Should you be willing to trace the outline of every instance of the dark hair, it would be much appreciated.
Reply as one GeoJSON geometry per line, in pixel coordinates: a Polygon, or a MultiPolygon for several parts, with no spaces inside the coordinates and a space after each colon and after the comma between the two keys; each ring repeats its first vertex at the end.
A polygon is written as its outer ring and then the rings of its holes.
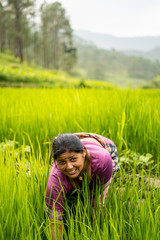
{"type": "Polygon", "coordinates": [[[56,137],[54,139],[52,145],[52,157],[53,157],[55,161],[59,155],[63,153],[69,151],[67,152],[72,152],[83,153],[83,147],[80,140],[76,135],[69,133],[63,133],[65,134],[60,134],[56,137]]]}

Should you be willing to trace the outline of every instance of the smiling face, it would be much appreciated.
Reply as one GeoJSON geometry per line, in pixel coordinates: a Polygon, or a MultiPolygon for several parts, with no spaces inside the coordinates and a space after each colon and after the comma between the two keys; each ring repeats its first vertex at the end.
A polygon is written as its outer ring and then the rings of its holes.
{"type": "Polygon", "coordinates": [[[66,152],[59,155],[56,160],[58,168],[62,171],[61,172],[68,176],[68,177],[73,179],[78,177],[81,171],[83,170],[86,153],[85,149],[83,149],[83,153],[70,152],[66,152]]]}

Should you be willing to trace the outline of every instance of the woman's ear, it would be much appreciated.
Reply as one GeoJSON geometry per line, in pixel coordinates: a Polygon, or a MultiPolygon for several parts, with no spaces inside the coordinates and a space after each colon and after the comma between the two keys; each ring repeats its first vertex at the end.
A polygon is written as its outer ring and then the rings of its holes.
{"type": "Polygon", "coordinates": [[[83,153],[82,154],[85,159],[86,156],[86,150],[87,149],[83,148],[83,153]]]}

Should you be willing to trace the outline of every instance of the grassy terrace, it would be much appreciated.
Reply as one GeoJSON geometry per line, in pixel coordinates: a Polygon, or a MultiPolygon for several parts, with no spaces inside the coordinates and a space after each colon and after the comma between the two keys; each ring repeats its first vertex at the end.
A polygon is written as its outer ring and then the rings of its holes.
{"type": "Polygon", "coordinates": [[[88,80],[72,77],[70,76],[66,73],[58,71],[47,70],[43,68],[37,66],[33,64],[29,65],[26,63],[20,64],[18,60],[13,57],[13,56],[0,53],[0,86],[3,87],[12,87],[35,88],[58,88],[56,87],[63,88],[79,88],[83,87],[94,88],[113,88],[113,85],[110,83],[102,81],[98,81],[88,80]]]}
{"type": "Polygon", "coordinates": [[[0,89],[0,140],[10,139],[14,138],[22,144],[24,139],[29,144],[28,135],[36,150],[38,146],[37,140],[44,151],[46,146],[45,142],[49,142],[53,137],[62,132],[81,132],[79,131],[96,132],[114,140],[118,147],[119,151],[126,149],[130,149],[138,153],[151,153],[154,157],[155,162],[158,163],[160,155],[160,106],[159,104],[160,98],[159,90],[120,90],[116,89],[108,90],[86,89],[55,89],[0,89]]]}
{"type": "MultiPolygon", "coordinates": [[[[140,171],[137,179],[136,168],[131,169],[128,175],[124,170],[121,166],[121,170],[111,184],[105,204],[104,209],[98,204],[98,195],[101,191],[101,189],[96,190],[96,206],[92,211],[92,198],[88,194],[87,183],[82,191],[83,203],[79,194],[73,209],[70,209],[66,203],[65,208],[66,218],[64,224],[64,239],[103,239],[118,240],[139,239],[156,240],[160,239],[159,231],[160,213],[159,198],[160,200],[160,189],[151,184],[146,183],[143,177],[145,173],[149,180],[150,176],[144,170],[140,171]]],[[[15,157],[15,149],[12,145],[12,155],[7,147],[5,152],[0,151],[0,177],[1,175],[0,186],[1,195],[0,204],[0,240],[13,239],[41,239],[45,240],[50,239],[49,220],[46,214],[45,201],[45,195],[48,173],[49,175],[49,158],[40,159],[38,155],[36,156],[28,154],[25,146],[21,146],[21,152],[15,157]],[[30,174],[26,168],[26,159],[28,159],[28,163],[30,174]],[[15,166],[15,160],[19,165],[19,170],[15,166]]]]}

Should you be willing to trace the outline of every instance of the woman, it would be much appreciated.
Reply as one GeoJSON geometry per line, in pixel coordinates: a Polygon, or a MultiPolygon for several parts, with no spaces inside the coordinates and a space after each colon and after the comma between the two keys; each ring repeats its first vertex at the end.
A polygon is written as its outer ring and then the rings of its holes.
{"type": "MultiPolygon", "coordinates": [[[[62,226],[61,222],[63,217],[64,208],[63,210],[65,195],[70,194],[74,189],[79,187],[83,181],[84,172],[87,176],[88,182],[92,189],[92,183],[96,181],[98,177],[103,185],[104,183],[103,201],[103,205],[111,180],[111,178],[119,168],[117,154],[117,149],[114,143],[110,140],[102,136],[96,134],[86,133],[77,133],[73,134],[67,133],[58,135],[54,140],[52,146],[52,155],[54,160],[53,164],[51,168],[50,174],[47,185],[46,200],[47,212],[51,221],[56,217],[60,221],[59,228],[60,236],[62,232],[62,226]]],[[[54,237],[54,223],[51,228],[53,239],[54,237]]]]}

